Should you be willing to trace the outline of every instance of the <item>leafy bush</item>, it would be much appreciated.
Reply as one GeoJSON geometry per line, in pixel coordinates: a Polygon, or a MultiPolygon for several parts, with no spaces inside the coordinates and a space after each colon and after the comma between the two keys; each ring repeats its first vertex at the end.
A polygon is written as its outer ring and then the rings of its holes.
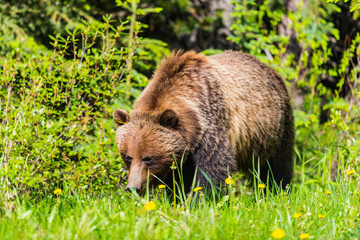
{"type": "MultiPolygon", "coordinates": [[[[141,72],[154,68],[162,56],[169,53],[164,42],[138,38],[138,33],[145,26],[136,21],[136,13],[115,27],[110,17],[105,17],[103,22],[95,21],[85,22],[76,26],[64,36],[60,35],[50,36],[52,40],[53,50],[37,44],[29,38],[25,40],[12,40],[11,45],[18,44],[8,55],[13,56],[1,58],[0,114],[1,118],[0,139],[0,186],[8,190],[16,188],[19,193],[43,193],[65,184],[80,190],[100,190],[113,189],[121,183],[125,173],[114,143],[115,127],[112,120],[112,112],[117,108],[130,109],[131,104],[149,80],[141,72]],[[42,51],[32,52],[25,49],[34,47],[42,51]]],[[[3,40],[4,45],[9,43],[3,40]]]]}

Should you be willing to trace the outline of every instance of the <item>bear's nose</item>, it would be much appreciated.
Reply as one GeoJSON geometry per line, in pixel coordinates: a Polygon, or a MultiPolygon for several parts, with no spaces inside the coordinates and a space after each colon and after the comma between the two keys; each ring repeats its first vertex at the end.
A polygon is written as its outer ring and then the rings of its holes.
{"type": "Polygon", "coordinates": [[[134,192],[139,193],[140,192],[140,188],[131,187],[127,187],[126,190],[128,192],[134,192]]]}

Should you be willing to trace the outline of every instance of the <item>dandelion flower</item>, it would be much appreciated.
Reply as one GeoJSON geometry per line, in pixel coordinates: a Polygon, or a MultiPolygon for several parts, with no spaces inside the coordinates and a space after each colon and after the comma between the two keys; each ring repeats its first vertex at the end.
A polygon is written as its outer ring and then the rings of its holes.
{"type": "Polygon", "coordinates": [[[231,178],[227,178],[225,181],[225,183],[229,185],[233,185],[234,184],[234,180],[231,178]]]}
{"type": "Polygon", "coordinates": [[[331,191],[328,190],[324,193],[327,195],[331,195],[331,191]]]}
{"type": "Polygon", "coordinates": [[[285,231],[281,229],[276,229],[272,232],[271,236],[276,239],[282,239],[285,235],[285,231]]]}
{"type": "Polygon", "coordinates": [[[348,170],[346,174],[350,176],[352,176],[355,172],[355,170],[351,169],[352,170],[348,170]]]}
{"type": "Polygon", "coordinates": [[[172,165],[170,168],[171,170],[175,170],[176,168],[175,162],[173,160],[172,165]]]}
{"type": "Polygon", "coordinates": [[[301,234],[300,234],[299,238],[302,239],[308,239],[309,238],[309,234],[305,233],[301,234]]]}
{"type": "Polygon", "coordinates": [[[151,201],[147,203],[144,205],[145,210],[150,211],[150,210],[154,210],[156,208],[156,204],[153,202],[151,201]]]}
{"type": "Polygon", "coordinates": [[[60,189],[55,189],[54,192],[55,195],[59,194],[63,191],[60,189]]]}
{"type": "Polygon", "coordinates": [[[294,218],[298,219],[299,218],[302,216],[302,213],[295,213],[294,216],[294,218]]]}
{"type": "Polygon", "coordinates": [[[196,187],[196,189],[195,187],[193,191],[196,192],[202,190],[202,187],[196,187]]]}
{"type": "Polygon", "coordinates": [[[263,189],[265,188],[265,184],[260,184],[259,183],[258,188],[263,189]]]}
{"type": "Polygon", "coordinates": [[[159,189],[163,189],[167,187],[166,186],[162,184],[158,186],[159,189]]]}
{"type": "Polygon", "coordinates": [[[235,206],[233,206],[233,210],[236,210],[238,208],[235,206]]]}
{"type": "Polygon", "coordinates": [[[325,216],[321,214],[318,214],[318,218],[321,219],[323,219],[325,216]]]}

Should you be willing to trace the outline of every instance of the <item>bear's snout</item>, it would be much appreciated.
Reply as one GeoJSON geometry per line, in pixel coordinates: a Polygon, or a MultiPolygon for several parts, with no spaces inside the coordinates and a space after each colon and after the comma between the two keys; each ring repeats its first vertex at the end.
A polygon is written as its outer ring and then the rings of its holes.
{"type": "Polygon", "coordinates": [[[128,187],[126,189],[127,192],[133,192],[140,193],[140,188],[128,187]]]}
{"type": "Polygon", "coordinates": [[[146,175],[146,173],[144,177],[144,166],[141,165],[143,164],[137,164],[136,162],[131,164],[128,176],[127,185],[127,190],[131,190],[131,189],[135,190],[139,193],[143,190],[144,186],[144,178],[146,175]]]}

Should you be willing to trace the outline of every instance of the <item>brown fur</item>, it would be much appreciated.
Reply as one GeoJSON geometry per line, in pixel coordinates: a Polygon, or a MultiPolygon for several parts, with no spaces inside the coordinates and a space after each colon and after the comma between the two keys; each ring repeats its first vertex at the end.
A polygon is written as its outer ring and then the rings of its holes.
{"type": "MultiPolygon", "coordinates": [[[[116,142],[122,156],[132,156],[132,162],[127,164],[130,170],[128,185],[143,191],[148,175],[152,184],[156,184],[153,174],[165,181],[174,157],[179,161],[184,153],[184,171],[186,184],[190,185],[196,167],[204,173],[216,184],[223,183],[230,173],[239,170],[249,173],[255,165],[255,170],[259,167],[261,180],[266,182],[269,172],[269,164],[275,181],[283,187],[291,181],[293,168],[293,155],[294,135],[293,118],[289,95],[281,78],[274,70],[250,55],[229,51],[209,57],[192,52],[179,52],[173,54],[162,62],[148,85],[135,103],[133,111],[128,115],[122,110],[114,111],[114,119],[119,125],[116,135],[116,142]],[[153,157],[151,161],[142,161],[147,156],[153,157]]],[[[204,187],[207,181],[202,173],[197,173],[197,182],[204,187]]]]}

